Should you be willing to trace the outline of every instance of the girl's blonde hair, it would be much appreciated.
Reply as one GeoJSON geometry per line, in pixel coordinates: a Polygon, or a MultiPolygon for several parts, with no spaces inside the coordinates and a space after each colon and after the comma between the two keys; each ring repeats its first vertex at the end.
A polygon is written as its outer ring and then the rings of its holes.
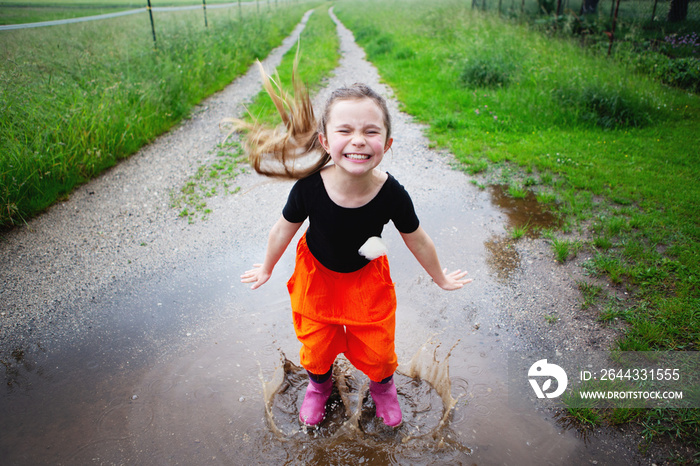
{"type": "Polygon", "coordinates": [[[383,113],[383,118],[387,133],[386,140],[391,137],[391,119],[385,99],[365,84],[358,83],[334,90],[328,99],[320,121],[316,120],[308,92],[297,76],[295,60],[292,76],[294,95],[290,96],[273,80],[266,74],[260,62],[258,62],[263,81],[263,85],[281,117],[284,127],[272,128],[257,121],[250,123],[239,120],[227,120],[233,124],[234,131],[241,130],[248,131],[243,142],[250,162],[255,171],[263,175],[294,179],[304,178],[318,171],[332,159],[319,142],[319,134],[326,134],[326,128],[333,103],[342,100],[357,100],[367,98],[376,103],[383,113]]]}

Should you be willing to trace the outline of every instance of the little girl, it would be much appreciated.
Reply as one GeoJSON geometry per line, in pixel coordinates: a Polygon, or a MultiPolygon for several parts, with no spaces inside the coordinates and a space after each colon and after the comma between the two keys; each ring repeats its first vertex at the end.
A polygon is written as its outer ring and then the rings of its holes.
{"type": "Polygon", "coordinates": [[[242,275],[241,280],[256,289],[268,281],[274,267],[304,221],[309,218],[309,226],[297,245],[295,270],[287,285],[291,299],[295,332],[302,345],[299,359],[309,375],[309,383],[299,414],[300,422],[314,427],[323,420],[327,401],[332,391],[332,365],[340,353],[370,378],[370,393],[376,407],[376,414],[388,426],[399,426],[402,417],[393,376],[398,364],[394,346],[396,299],[386,254],[371,246],[378,244],[384,225],[392,221],[410,250],[438,286],[446,290],[455,290],[470,282],[460,270],[450,273],[441,268],[433,242],[420,225],[410,197],[401,184],[388,173],[377,169],[384,154],[392,145],[390,116],[385,99],[362,83],[336,90],[328,100],[320,122],[316,123],[308,94],[295,80],[295,99],[274,91],[263,71],[263,81],[285,124],[285,130],[274,130],[258,124],[248,125],[237,121],[237,128],[248,128],[246,146],[252,165],[259,173],[296,179],[281,216],[270,232],[264,261],[242,275]],[[305,169],[299,166],[302,160],[307,160],[305,169]]]}

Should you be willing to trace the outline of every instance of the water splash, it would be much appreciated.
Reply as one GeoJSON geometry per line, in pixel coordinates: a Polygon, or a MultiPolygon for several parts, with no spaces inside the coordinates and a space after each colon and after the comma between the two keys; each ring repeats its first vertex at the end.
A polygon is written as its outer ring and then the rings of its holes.
{"type": "MultiPolygon", "coordinates": [[[[307,382],[306,372],[281,354],[281,363],[269,381],[263,381],[266,418],[271,431],[281,442],[297,444],[313,440],[314,444],[309,449],[302,446],[301,450],[315,451],[314,455],[320,455],[323,450],[340,449],[350,455],[356,455],[355,449],[361,444],[364,453],[371,452],[370,458],[385,458],[387,454],[393,462],[420,452],[428,451],[452,458],[471,454],[470,448],[455,441],[449,427],[449,421],[457,400],[452,396],[449,372],[449,359],[452,348],[444,358],[438,361],[437,352],[440,345],[429,340],[414,355],[408,363],[400,366],[395,375],[395,380],[404,417],[402,425],[397,428],[388,428],[375,415],[375,408],[368,390],[369,382],[366,376],[359,372],[344,357],[339,357],[333,368],[334,388],[327,406],[326,417],[318,428],[307,429],[298,422],[298,412],[304,395],[307,382]]],[[[308,459],[308,452],[299,455],[308,459]]]]}
{"type": "Polygon", "coordinates": [[[436,434],[448,421],[450,414],[458,401],[452,397],[451,384],[451,380],[449,374],[449,358],[453,349],[457,343],[455,343],[446,356],[439,362],[437,358],[437,351],[440,345],[436,344],[429,340],[417,351],[407,365],[399,367],[399,371],[414,379],[419,379],[428,382],[439,395],[442,401],[442,416],[436,429],[433,433],[436,434]],[[432,351],[429,349],[432,345],[432,351]]]}

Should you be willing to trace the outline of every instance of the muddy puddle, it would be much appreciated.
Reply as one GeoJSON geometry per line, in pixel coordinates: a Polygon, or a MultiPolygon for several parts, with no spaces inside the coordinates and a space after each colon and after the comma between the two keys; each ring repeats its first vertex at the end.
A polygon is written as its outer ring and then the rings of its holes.
{"type": "Polygon", "coordinates": [[[538,202],[534,192],[527,190],[522,197],[515,197],[509,194],[507,185],[492,185],[487,188],[492,204],[498,207],[506,216],[506,229],[521,228],[527,226],[526,235],[534,238],[538,235],[540,230],[555,228],[560,226],[560,219],[544,206],[538,202]]]}
{"type": "Polygon", "coordinates": [[[516,198],[509,194],[507,185],[491,185],[487,190],[492,204],[498,207],[505,217],[505,232],[491,235],[484,243],[487,253],[487,263],[500,282],[507,283],[518,269],[521,260],[515,244],[517,240],[513,234],[514,230],[521,229],[524,237],[537,238],[543,230],[554,228],[560,226],[560,219],[538,202],[535,194],[531,191],[526,191],[524,196],[516,198]]]}
{"type": "Polygon", "coordinates": [[[508,407],[500,349],[471,337],[455,343],[450,351],[438,345],[439,338],[420,346],[413,357],[400,366],[396,380],[405,422],[398,429],[388,429],[375,417],[371,398],[367,398],[368,380],[340,357],[335,369],[335,387],[326,418],[319,429],[306,431],[298,425],[298,411],[307,382],[304,372],[281,353],[282,342],[270,342],[266,333],[250,327],[249,317],[239,316],[240,331],[211,332],[191,345],[177,345],[172,354],[118,362],[99,358],[89,350],[76,352],[69,368],[51,367],[49,359],[3,399],[1,451],[8,464],[432,464],[561,464],[581,447],[580,439],[559,429],[531,408],[515,411],[508,407]]]}
{"type": "MultiPolygon", "coordinates": [[[[426,277],[394,231],[386,234],[398,299],[396,347],[400,365],[396,379],[405,422],[398,429],[387,429],[375,416],[371,398],[367,397],[368,379],[340,357],[335,367],[335,386],[326,418],[319,429],[303,430],[298,423],[298,411],[308,379],[297,365],[299,348],[291,323],[291,311],[284,283],[292,271],[293,259],[290,247],[263,293],[252,292],[237,282],[242,269],[257,259],[258,250],[243,243],[221,258],[193,261],[188,267],[155,280],[151,277],[127,284],[118,284],[90,303],[102,311],[87,339],[57,344],[34,343],[13,353],[17,357],[3,361],[6,376],[0,398],[0,456],[5,464],[186,464],[380,464],[514,464],[587,464],[596,457],[573,432],[565,430],[533,405],[513,406],[508,400],[506,356],[512,339],[501,327],[494,292],[499,286],[498,269],[489,263],[487,233],[503,222],[503,211],[492,207],[486,192],[474,192],[438,202],[457,215],[447,218],[440,212],[425,209],[422,217],[443,254],[447,267],[466,266],[475,280],[463,294],[442,292],[426,277]]],[[[437,193],[416,193],[417,204],[435,205],[437,193]]]]}

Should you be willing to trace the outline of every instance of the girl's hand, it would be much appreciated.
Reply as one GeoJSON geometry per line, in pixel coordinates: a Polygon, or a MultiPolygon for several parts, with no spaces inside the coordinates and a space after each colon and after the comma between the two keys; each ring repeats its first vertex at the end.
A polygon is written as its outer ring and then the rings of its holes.
{"type": "Polygon", "coordinates": [[[263,264],[254,264],[254,268],[245,272],[241,277],[241,283],[254,283],[251,287],[252,290],[256,289],[266,283],[270,277],[271,273],[264,271],[262,267],[263,264]]]}
{"type": "Polygon", "coordinates": [[[463,272],[461,270],[457,270],[448,274],[447,269],[443,269],[444,281],[440,283],[435,282],[443,289],[446,290],[456,290],[462,288],[466,284],[470,283],[473,279],[463,279],[467,275],[467,271],[463,272]]]}

